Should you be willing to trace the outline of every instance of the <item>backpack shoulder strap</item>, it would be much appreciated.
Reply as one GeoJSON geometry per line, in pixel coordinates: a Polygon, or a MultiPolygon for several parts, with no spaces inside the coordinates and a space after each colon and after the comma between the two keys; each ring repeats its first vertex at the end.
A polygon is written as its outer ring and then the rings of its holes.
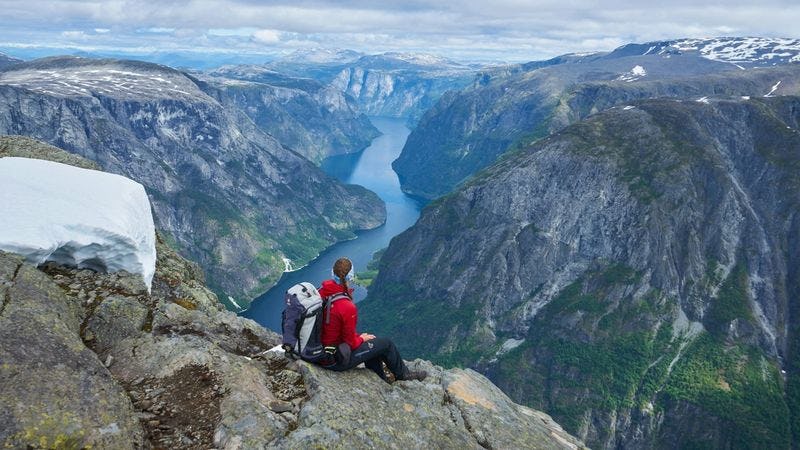
{"type": "Polygon", "coordinates": [[[340,292],[333,295],[324,299],[326,313],[325,316],[325,324],[330,324],[330,312],[332,304],[336,301],[346,298],[352,300],[352,298],[349,293],[345,292],[340,292]]]}

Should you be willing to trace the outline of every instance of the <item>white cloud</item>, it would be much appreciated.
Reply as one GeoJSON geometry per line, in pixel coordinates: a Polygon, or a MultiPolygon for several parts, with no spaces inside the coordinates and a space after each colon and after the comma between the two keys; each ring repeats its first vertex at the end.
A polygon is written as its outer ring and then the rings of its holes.
{"type": "Polygon", "coordinates": [[[263,30],[259,30],[252,33],[252,38],[259,43],[264,44],[276,44],[281,42],[281,32],[274,30],[265,29],[263,30]]]}
{"type": "Polygon", "coordinates": [[[274,0],[267,2],[252,0],[144,0],[133,2],[126,0],[52,0],[36,1],[0,0],[0,25],[6,40],[22,43],[27,41],[90,40],[95,45],[127,47],[146,45],[165,49],[182,48],[236,49],[254,51],[279,51],[308,45],[348,48],[371,52],[398,50],[424,51],[471,59],[533,60],[570,52],[609,50],[621,44],[671,38],[731,35],[794,37],[800,20],[800,4],[793,0],[763,0],[756,5],[749,0],[681,0],[647,4],[632,0],[609,0],[600,6],[588,0],[542,0],[534,2],[522,0],[451,0],[418,0],[379,2],[368,0],[345,0],[334,2],[319,0],[274,0]]]}
{"type": "Polygon", "coordinates": [[[69,30],[71,31],[65,31],[61,32],[60,36],[66,39],[81,40],[88,38],[88,35],[83,31],[69,30]]]}
{"type": "Polygon", "coordinates": [[[148,27],[146,28],[141,28],[136,30],[137,32],[142,33],[165,34],[172,34],[175,30],[174,28],[164,27],[148,27]]]}
{"type": "MultiPolygon", "coordinates": [[[[251,27],[246,27],[242,28],[213,28],[208,30],[208,35],[221,36],[232,36],[249,37],[254,33],[259,30],[251,27]]],[[[263,30],[266,31],[273,31],[271,30],[263,30]]]]}

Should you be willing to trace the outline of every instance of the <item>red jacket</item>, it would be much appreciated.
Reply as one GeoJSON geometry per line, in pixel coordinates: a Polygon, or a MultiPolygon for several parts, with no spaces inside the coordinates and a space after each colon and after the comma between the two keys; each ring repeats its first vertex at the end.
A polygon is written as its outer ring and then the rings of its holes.
{"type": "MultiPolygon", "coordinates": [[[[327,320],[327,310],[323,315],[323,325],[321,338],[322,344],[326,346],[331,345],[336,346],[345,341],[353,351],[362,344],[363,340],[356,331],[356,326],[358,318],[356,305],[350,300],[346,299],[340,299],[332,304],[330,310],[330,321],[327,320]]],[[[332,280],[325,280],[319,290],[320,295],[325,298],[345,291],[345,287],[332,280]]],[[[352,297],[352,289],[349,289],[349,293],[352,297]]]]}

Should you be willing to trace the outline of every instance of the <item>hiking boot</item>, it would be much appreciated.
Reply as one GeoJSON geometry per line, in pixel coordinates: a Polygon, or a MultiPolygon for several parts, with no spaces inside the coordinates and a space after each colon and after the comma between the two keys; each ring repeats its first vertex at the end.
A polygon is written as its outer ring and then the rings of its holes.
{"type": "Polygon", "coordinates": [[[409,370],[401,380],[408,381],[414,380],[423,381],[428,376],[427,371],[423,370],[409,370]]]}

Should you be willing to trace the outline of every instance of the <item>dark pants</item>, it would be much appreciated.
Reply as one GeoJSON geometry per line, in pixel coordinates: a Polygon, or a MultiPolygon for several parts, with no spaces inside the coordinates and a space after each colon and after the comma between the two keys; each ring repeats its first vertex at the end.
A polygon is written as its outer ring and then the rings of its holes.
{"type": "Polygon", "coordinates": [[[377,337],[371,340],[366,341],[357,348],[352,350],[349,362],[345,364],[336,364],[329,367],[331,370],[340,371],[349,370],[363,362],[365,366],[379,375],[382,379],[386,379],[383,369],[382,363],[386,363],[389,370],[394,374],[396,379],[400,380],[404,379],[408,371],[406,366],[396,347],[390,339],[383,337],[377,337]]]}

